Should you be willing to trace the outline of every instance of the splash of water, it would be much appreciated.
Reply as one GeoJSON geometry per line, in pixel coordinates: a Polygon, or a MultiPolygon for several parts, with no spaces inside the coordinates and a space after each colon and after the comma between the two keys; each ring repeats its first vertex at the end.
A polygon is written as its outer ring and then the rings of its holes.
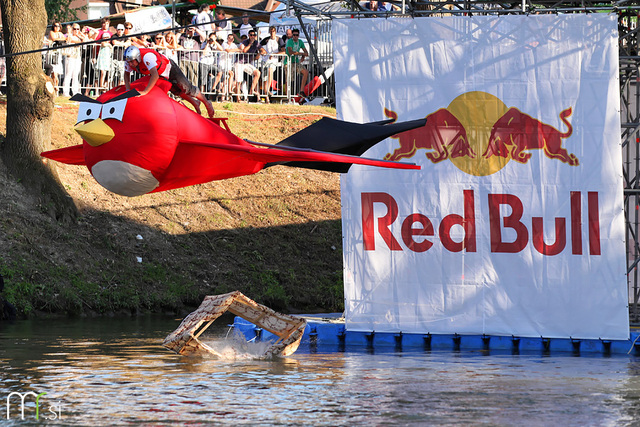
{"type": "Polygon", "coordinates": [[[219,354],[221,359],[226,360],[249,360],[264,359],[264,353],[275,341],[258,341],[254,338],[248,341],[242,332],[232,327],[230,327],[225,336],[216,338],[207,339],[205,343],[219,354]]]}

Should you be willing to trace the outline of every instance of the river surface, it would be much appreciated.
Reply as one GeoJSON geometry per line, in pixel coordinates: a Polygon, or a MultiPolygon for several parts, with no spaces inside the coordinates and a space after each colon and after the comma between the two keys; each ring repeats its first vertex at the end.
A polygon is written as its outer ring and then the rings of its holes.
{"type": "MultiPolygon", "coordinates": [[[[587,356],[491,353],[466,351],[373,351],[364,349],[310,348],[304,345],[291,357],[269,361],[254,360],[248,353],[239,353],[234,359],[222,360],[180,357],[161,347],[161,340],[178,326],[180,320],[163,317],[139,317],[122,319],[32,320],[0,325],[0,425],[80,425],[84,426],[145,425],[290,425],[313,426],[396,425],[510,425],[615,426],[640,424],[640,359],[630,356],[587,356]],[[7,421],[7,398],[11,392],[40,394],[38,406],[33,395],[26,396],[23,422],[19,395],[13,394],[7,421]]],[[[209,345],[245,349],[230,338],[224,340],[229,328],[219,319],[203,338],[209,345]]]]}

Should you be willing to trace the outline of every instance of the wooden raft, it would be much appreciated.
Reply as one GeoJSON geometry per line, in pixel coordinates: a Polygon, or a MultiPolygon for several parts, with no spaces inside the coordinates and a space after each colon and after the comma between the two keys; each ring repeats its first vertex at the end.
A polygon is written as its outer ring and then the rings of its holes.
{"type": "Polygon", "coordinates": [[[265,350],[258,358],[267,359],[276,356],[287,356],[293,354],[299,346],[306,324],[306,320],[293,316],[279,313],[250,299],[237,290],[230,293],[213,296],[206,296],[198,309],[187,316],[181,323],[178,328],[165,338],[163,346],[181,355],[211,355],[222,358],[222,356],[212,348],[197,339],[219,316],[228,311],[276,335],[279,339],[265,350]]]}

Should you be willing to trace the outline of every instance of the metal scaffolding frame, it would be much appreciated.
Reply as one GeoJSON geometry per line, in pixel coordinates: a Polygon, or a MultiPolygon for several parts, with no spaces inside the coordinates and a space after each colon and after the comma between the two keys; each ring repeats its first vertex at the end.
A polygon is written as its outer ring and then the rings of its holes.
{"type": "Polygon", "coordinates": [[[332,10],[321,5],[310,6],[297,0],[289,0],[288,7],[292,8],[301,23],[301,16],[315,16],[327,19],[340,18],[376,17],[380,18],[393,17],[438,17],[454,15],[468,16],[493,15],[593,13],[614,13],[618,16],[620,89],[621,103],[621,135],[623,154],[624,201],[626,224],[627,278],[629,296],[630,324],[640,324],[640,274],[638,270],[640,262],[640,154],[637,149],[640,142],[640,38],[638,36],[638,23],[640,11],[640,0],[600,2],[594,1],[532,1],[528,0],[499,2],[478,0],[448,1],[434,1],[396,0],[389,2],[392,6],[392,10],[385,12],[365,10],[362,2],[350,0],[341,3],[352,10],[332,10]]]}

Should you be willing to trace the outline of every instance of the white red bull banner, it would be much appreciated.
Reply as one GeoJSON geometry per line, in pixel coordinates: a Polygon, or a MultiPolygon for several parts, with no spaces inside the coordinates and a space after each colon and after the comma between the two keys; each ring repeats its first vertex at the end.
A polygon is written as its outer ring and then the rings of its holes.
{"type": "Polygon", "coordinates": [[[504,335],[593,339],[629,339],[625,260],[622,162],[620,134],[617,21],[615,15],[577,14],[552,16],[448,17],[441,18],[334,20],[333,39],[338,113],[341,119],[357,122],[427,118],[426,126],[392,137],[368,151],[364,156],[418,163],[421,171],[400,171],[354,166],[342,181],[346,321],[348,330],[385,332],[504,335]]]}

